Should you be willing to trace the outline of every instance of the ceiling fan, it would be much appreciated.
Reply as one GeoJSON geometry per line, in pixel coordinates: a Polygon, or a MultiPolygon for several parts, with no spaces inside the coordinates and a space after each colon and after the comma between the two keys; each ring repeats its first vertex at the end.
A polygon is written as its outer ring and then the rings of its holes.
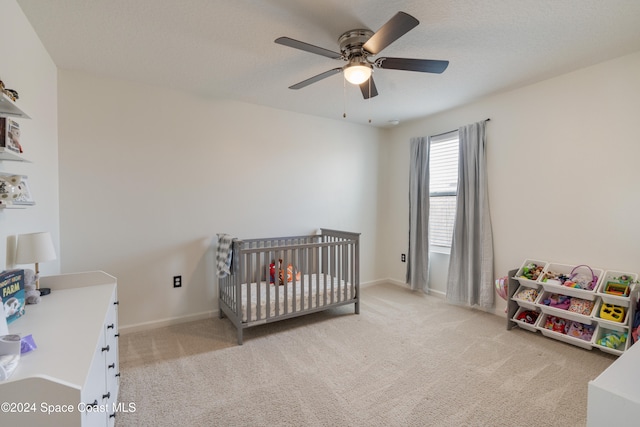
{"type": "Polygon", "coordinates": [[[404,12],[398,12],[375,33],[367,29],[356,29],[345,32],[338,39],[340,53],[287,37],[276,38],[275,43],[331,58],[347,61],[346,65],[326,71],[289,87],[291,89],[299,89],[338,73],[343,72],[347,81],[360,87],[363,97],[367,99],[379,95],[372,77],[373,68],[402,70],[441,74],[448,66],[449,62],[444,60],[437,60],[381,57],[374,60],[374,56],[419,24],[419,20],[404,12]]]}

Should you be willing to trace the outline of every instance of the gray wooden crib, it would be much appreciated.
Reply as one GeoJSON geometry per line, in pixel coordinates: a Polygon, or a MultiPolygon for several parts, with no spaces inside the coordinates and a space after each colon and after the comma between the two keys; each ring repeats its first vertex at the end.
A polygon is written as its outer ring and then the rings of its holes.
{"type": "Polygon", "coordinates": [[[289,237],[234,240],[231,247],[232,255],[230,274],[219,278],[219,318],[228,317],[236,327],[238,345],[243,343],[243,330],[250,327],[316,312],[347,304],[355,304],[355,313],[359,315],[359,233],[321,229],[321,234],[289,237]]]}

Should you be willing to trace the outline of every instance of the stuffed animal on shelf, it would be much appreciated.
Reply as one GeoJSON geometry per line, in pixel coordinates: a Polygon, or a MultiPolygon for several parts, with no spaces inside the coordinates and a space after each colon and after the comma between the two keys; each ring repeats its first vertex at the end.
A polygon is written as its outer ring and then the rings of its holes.
{"type": "Polygon", "coordinates": [[[24,278],[25,300],[26,304],[38,304],[41,300],[40,291],[36,289],[36,284],[37,276],[33,270],[28,269],[24,269],[24,278]]]}
{"type": "Polygon", "coordinates": [[[24,190],[21,184],[22,177],[18,175],[14,175],[10,176],[0,176],[0,201],[5,202],[2,204],[9,204],[18,199],[23,194],[24,190]]]}

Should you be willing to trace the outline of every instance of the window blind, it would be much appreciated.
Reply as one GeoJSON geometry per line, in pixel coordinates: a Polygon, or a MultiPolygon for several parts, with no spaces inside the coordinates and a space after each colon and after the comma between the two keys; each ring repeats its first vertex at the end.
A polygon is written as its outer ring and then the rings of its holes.
{"type": "Polygon", "coordinates": [[[434,246],[451,247],[456,207],[458,176],[458,130],[431,138],[430,143],[429,165],[430,193],[429,234],[430,245],[434,246]]]}

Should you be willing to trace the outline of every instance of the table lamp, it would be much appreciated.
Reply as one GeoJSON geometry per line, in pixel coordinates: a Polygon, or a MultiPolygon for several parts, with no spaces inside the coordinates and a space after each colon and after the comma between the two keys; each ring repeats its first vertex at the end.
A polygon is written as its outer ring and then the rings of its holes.
{"type": "Polygon", "coordinates": [[[46,295],[50,293],[50,288],[40,288],[39,283],[39,263],[56,259],[56,254],[52,239],[49,232],[38,232],[36,233],[22,234],[17,237],[15,264],[26,264],[35,263],[36,285],[36,289],[40,291],[40,295],[46,295]]]}

